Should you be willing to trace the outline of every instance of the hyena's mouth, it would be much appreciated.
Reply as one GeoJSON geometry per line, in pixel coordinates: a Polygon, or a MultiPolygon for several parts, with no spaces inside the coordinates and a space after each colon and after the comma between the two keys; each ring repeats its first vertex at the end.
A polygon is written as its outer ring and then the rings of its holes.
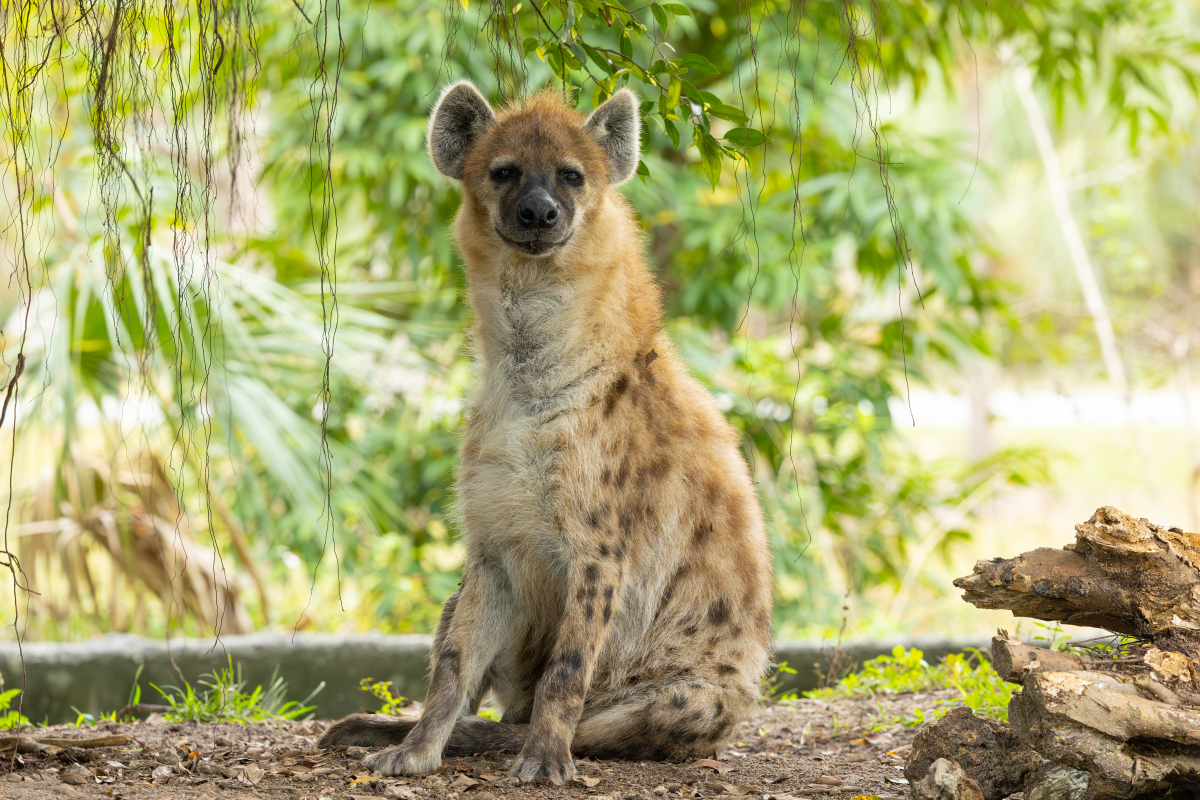
{"type": "Polygon", "coordinates": [[[511,239],[502,232],[499,226],[495,226],[496,232],[505,243],[522,252],[532,255],[545,255],[567,243],[574,233],[573,229],[560,239],[555,241],[538,238],[528,241],[519,241],[511,239]]]}

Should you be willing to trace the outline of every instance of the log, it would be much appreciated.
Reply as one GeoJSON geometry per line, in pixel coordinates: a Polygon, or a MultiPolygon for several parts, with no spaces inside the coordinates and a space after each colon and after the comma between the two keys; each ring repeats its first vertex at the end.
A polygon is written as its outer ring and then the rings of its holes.
{"type": "Polygon", "coordinates": [[[1075,671],[1071,672],[1033,672],[1026,678],[1024,691],[1014,696],[1009,706],[1010,722],[1019,739],[1051,762],[1091,773],[1089,799],[1186,796],[1200,771],[1200,712],[1171,706],[1143,696],[1135,678],[1107,673],[1075,671]]]}
{"type": "Polygon", "coordinates": [[[61,748],[70,747],[86,748],[120,746],[129,744],[133,741],[129,736],[121,735],[108,735],[105,736],[75,739],[76,738],[12,736],[0,737],[0,750],[17,748],[18,752],[32,752],[50,747],[57,747],[61,748]],[[34,751],[20,749],[31,746],[35,747],[34,751]]]}
{"type": "Polygon", "coordinates": [[[1200,535],[1155,525],[1144,519],[1135,519],[1111,507],[1102,507],[1086,522],[1076,526],[1076,542],[1059,550],[1040,548],[1013,558],[977,562],[972,575],[954,580],[954,585],[966,591],[962,599],[984,609],[1010,609],[1015,616],[1101,628],[1128,635],[1150,637],[1167,628],[1200,629],[1200,535]]]}
{"type": "Polygon", "coordinates": [[[1024,644],[1016,637],[1010,636],[1007,631],[1001,630],[992,640],[992,665],[1001,678],[1011,683],[1022,684],[1027,675],[1035,671],[1069,671],[1085,669],[1083,661],[1069,654],[1056,652],[1048,649],[1024,644]]]}

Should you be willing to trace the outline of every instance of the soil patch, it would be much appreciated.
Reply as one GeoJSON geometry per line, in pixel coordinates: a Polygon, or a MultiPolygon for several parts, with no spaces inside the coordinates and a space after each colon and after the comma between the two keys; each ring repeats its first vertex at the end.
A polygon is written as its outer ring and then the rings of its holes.
{"type": "Polygon", "coordinates": [[[126,724],[104,723],[93,728],[61,726],[37,729],[32,735],[72,738],[121,733],[132,738],[130,745],[90,749],[66,747],[53,754],[6,755],[0,777],[0,797],[12,800],[45,800],[49,798],[121,798],[141,800],[160,798],[331,800],[389,797],[405,800],[556,800],[560,798],[593,798],[597,800],[645,800],[822,797],[851,798],[859,795],[898,798],[908,795],[902,767],[916,730],[908,727],[872,734],[872,721],[881,713],[909,713],[917,707],[928,709],[954,695],[949,692],[926,692],[872,700],[798,701],[761,707],[752,719],[737,728],[730,745],[713,761],[675,763],[578,760],[578,778],[560,788],[541,781],[512,786],[505,778],[515,756],[496,753],[448,760],[436,774],[412,778],[374,778],[362,765],[363,747],[344,752],[316,750],[315,743],[329,722],[275,722],[245,726],[230,724],[167,724],[160,719],[126,724]]]}

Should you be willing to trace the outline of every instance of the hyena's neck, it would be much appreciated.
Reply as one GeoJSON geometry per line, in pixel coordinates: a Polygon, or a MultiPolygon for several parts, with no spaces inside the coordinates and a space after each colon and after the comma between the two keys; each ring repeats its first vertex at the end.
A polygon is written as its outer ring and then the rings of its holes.
{"type": "Polygon", "coordinates": [[[531,413],[561,408],[596,375],[619,368],[651,348],[661,326],[658,290],[642,258],[638,233],[631,212],[622,202],[614,200],[603,203],[587,220],[582,220],[572,242],[554,257],[540,260],[520,258],[506,248],[468,254],[471,302],[477,317],[476,342],[482,381],[502,381],[531,413]],[[491,263],[473,263],[483,257],[491,263]]]}

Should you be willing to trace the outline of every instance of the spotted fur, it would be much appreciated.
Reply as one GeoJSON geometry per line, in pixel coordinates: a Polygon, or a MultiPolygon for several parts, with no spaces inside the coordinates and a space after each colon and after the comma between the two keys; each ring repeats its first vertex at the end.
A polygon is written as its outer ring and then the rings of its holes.
{"type": "Polygon", "coordinates": [[[461,160],[464,199],[454,232],[465,263],[472,305],[478,381],[470,400],[456,493],[467,557],[462,586],[446,605],[433,645],[431,687],[419,721],[359,716],[344,719],[327,732],[321,744],[393,745],[368,759],[383,774],[420,774],[437,768],[444,756],[505,749],[518,753],[513,775],[563,782],[574,775],[573,757],[687,760],[711,755],[753,705],[769,660],[772,571],[761,514],[735,435],[704,388],[691,376],[662,328],[659,289],[644,260],[636,217],[614,187],[636,166],[637,104],[618,96],[592,115],[606,124],[592,125],[550,93],[497,112],[493,123],[471,127],[461,160]],[[505,197],[538,180],[548,193],[570,191],[570,235],[537,255],[502,235],[505,197]],[[488,691],[503,713],[502,723],[471,716],[488,691]],[[511,186],[495,180],[496,163],[516,165],[521,177],[511,186]],[[582,173],[582,184],[565,189],[554,183],[565,165],[582,173]]]}

